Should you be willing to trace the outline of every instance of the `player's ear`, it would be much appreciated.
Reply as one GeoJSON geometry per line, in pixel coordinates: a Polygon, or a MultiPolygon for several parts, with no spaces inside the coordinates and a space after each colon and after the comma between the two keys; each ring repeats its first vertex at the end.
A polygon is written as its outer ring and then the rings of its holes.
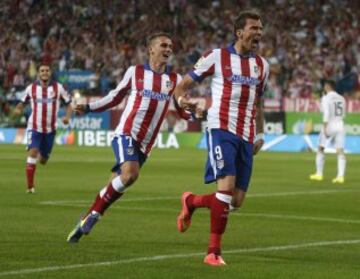
{"type": "Polygon", "coordinates": [[[237,37],[241,39],[242,39],[243,34],[243,30],[242,29],[238,29],[236,32],[237,37]]]}

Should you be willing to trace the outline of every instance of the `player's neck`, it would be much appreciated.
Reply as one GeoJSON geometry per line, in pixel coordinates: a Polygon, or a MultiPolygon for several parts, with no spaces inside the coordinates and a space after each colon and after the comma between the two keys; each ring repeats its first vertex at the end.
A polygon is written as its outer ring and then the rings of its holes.
{"type": "Polygon", "coordinates": [[[157,73],[164,73],[166,70],[166,64],[164,63],[158,63],[150,60],[149,63],[149,67],[150,65],[151,70],[157,73]]]}
{"type": "Polygon", "coordinates": [[[40,80],[40,83],[42,87],[47,87],[49,83],[49,80],[40,80]]]}
{"type": "Polygon", "coordinates": [[[234,50],[235,48],[236,53],[242,56],[248,56],[252,54],[252,51],[248,49],[243,45],[241,41],[237,41],[234,45],[234,50]]]}

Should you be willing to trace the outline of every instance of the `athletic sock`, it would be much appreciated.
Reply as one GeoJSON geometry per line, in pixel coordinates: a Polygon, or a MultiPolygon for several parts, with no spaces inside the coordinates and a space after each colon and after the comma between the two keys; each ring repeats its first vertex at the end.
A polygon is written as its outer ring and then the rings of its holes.
{"type": "Polygon", "coordinates": [[[103,215],[107,208],[118,199],[122,196],[125,190],[125,187],[121,181],[120,176],[116,176],[108,185],[109,186],[104,187],[96,197],[94,202],[88,211],[87,215],[86,216],[94,211],[103,215]]]}
{"type": "Polygon", "coordinates": [[[211,221],[210,228],[210,236],[208,250],[208,254],[213,253],[217,255],[221,255],[221,242],[222,236],[225,231],[229,213],[229,205],[231,204],[232,196],[232,192],[226,191],[218,191],[212,198],[210,210],[210,217],[211,221]]]}
{"type": "Polygon", "coordinates": [[[338,170],[337,177],[344,177],[345,173],[346,165],[346,158],[344,154],[339,154],[337,157],[337,168],[338,170]]]}
{"type": "Polygon", "coordinates": [[[34,187],[34,179],[36,168],[36,159],[28,156],[26,166],[26,171],[27,185],[28,189],[30,189],[34,187]]]}
{"type": "Polygon", "coordinates": [[[323,152],[319,152],[319,150],[316,155],[316,174],[322,176],[323,174],[323,170],[325,161],[325,157],[323,152]]]}

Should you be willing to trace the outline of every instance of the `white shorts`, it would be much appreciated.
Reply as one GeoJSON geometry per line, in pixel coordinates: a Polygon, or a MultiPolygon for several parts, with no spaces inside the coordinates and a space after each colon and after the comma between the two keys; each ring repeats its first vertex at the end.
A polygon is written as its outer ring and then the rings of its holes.
{"type": "Polygon", "coordinates": [[[319,136],[319,146],[323,147],[324,149],[326,146],[327,142],[333,142],[336,149],[344,148],[345,140],[345,130],[344,126],[342,122],[335,122],[333,123],[329,123],[327,127],[327,133],[328,137],[327,138],[324,132],[324,128],[322,128],[320,133],[319,136]]]}

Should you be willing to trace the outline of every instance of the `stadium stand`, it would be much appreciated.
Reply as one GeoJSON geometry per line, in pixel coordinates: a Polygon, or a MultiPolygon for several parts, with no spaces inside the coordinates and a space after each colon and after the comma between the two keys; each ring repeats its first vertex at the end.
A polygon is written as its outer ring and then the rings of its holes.
{"type": "MultiPolygon", "coordinates": [[[[80,0],[46,1],[32,0],[22,1],[4,0],[0,8],[0,21],[7,24],[0,24],[0,104],[1,108],[0,119],[9,113],[10,107],[15,101],[16,92],[21,91],[28,82],[36,76],[36,61],[47,60],[52,62],[56,71],[67,71],[75,69],[88,70],[93,73],[91,83],[83,93],[93,95],[103,95],[119,81],[125,69],[130,65],[145,60],[146,52],[144,45],[144,35],[156,30],[164,30],[174,34],[176,58],[173,58],[172,65],[181,73],[185,74],[205,50],[223,46],[232,41],[232,21],[240,10],[250,7],[250,1],[240,0],[235,2],[227,0],[220,1],[160,0],[150,5],[148,1],[112,1],[80,0]]],[[[332,78],[338,81],[338,91],[342,91],[347,97],[360,98],[360,13],[353,13],[360,9],[360,2],[348,0],[340,1],[334,0],[326,1],[302,0],[289,1],[283,0],[261,1],[251,1],[251,6],[261,11],[264,18],[265,31],[260,53],[268,59],[271,66],[271,77],[265,97],[275,99],[284,97],[297,98],[313,98],[320,91],[322,79],[332,78]]],[[[198,96],[205,96],[209,94],[208,84],[204,83],[193,95],[198,96]]]]}

